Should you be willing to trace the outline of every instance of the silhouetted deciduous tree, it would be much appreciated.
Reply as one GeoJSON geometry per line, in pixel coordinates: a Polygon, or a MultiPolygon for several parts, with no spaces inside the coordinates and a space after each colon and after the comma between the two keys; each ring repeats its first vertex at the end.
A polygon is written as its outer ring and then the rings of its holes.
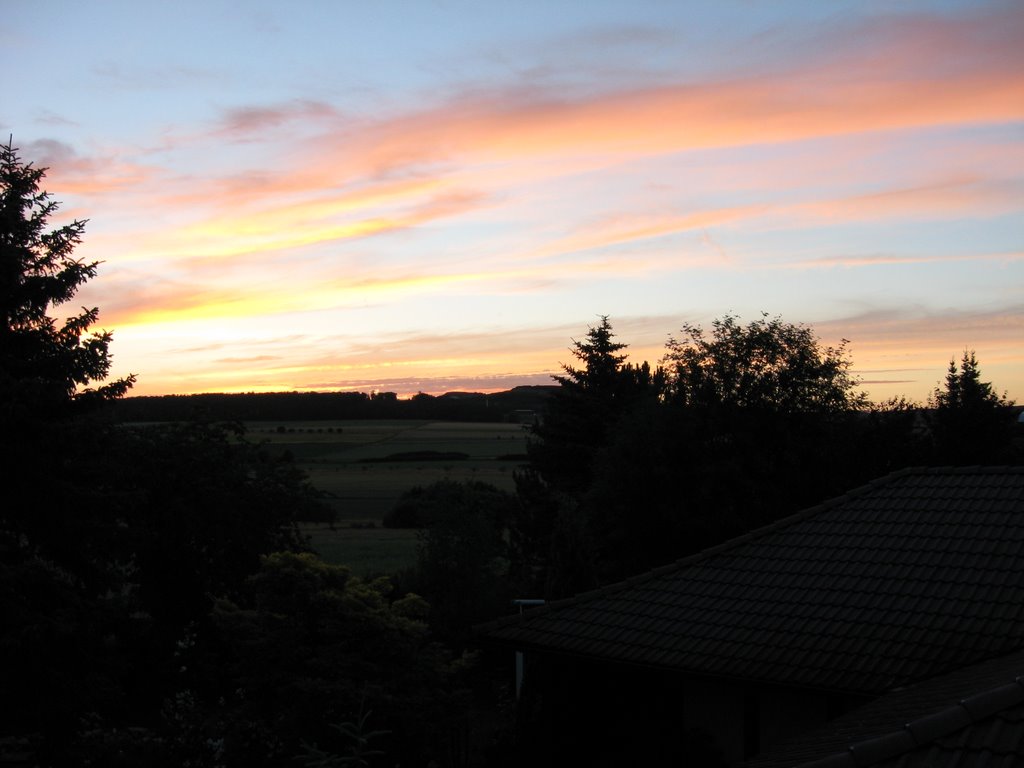
{"type": "Polygon", "coordinates": [[[391,587],[385,578],[367,582],[350,574],[347,568],[327,564],[308,553],[279,552],[266,556],[234,601],[220,600],[212,607],[209,631],[179,645],[176,694],[164,706],[164,728],[178,765],[222,765],[267,766],[318,764],[301,759],[303,741],[336,756],[334,764],[356,764],[345,759],[352,751],[353,743],[330,725],[357,719],[370,710],[369,727],[384,731],[373,745],[387,754],[373,765],[417,764],[433,755],[444,755],[457,733],[465,693],[456,682],[460,664],[430,640],[425,620],[430,607],[416,594],[390,600],[391,587]]]}
{"type": "Polygon", "coordinates": [[[283,549],[302,549],[304,541],[297,528],[297,520],[313,517],[320,498],[295,465],[244,440],[241,432],[222,425],[187,423],[122,429],[111,444],[109,457],[120,469],[120,475],[105,503],[125,526],[116,532],[117,555],[131,557],[141,605],[176,637],[186,624],[206,614],[214,596],[233,598],[247,577],[259,568],[261,556],[283,549]]]}
{"type": "Polygon", "coordinates": [[[905,467],[927,465],[931,461],[932,447],[925,428],[924,409],[918,404],[900,395],[871,405],[860,420],[853,422],[857,428],[853,437],[858,447],[851,461],[853,465],[850,486],[905,467]]]}
{"type": "Polygon", "coordinates": [[[811,328],[766,315],[744,326],[732,314],[713,321],[710,337],[700,325],[684,324],[682,339],[670,338],[664,362],[669,372],[671,397],[681,405],[716,409],[742,409],[747,413],[763,410],[779,413],[846,413],[867,404],[866,396],[857,390],[857,382],[850,372],[852,364],[845,339],[837,347],[823,346],[811,328]]]}
{"type": "Polygon", "coordinates": [[[857,453],[856,424],[867,401],[857,388],[845,342],[836,347],[823,346],[810,328],[766,316],[745,325],[728,315],[713,322],[710,334],[697,325],[683,325],[683,337],[670,339],[663,362],[667,379],[666,395],[632,411],[630,419],[620,421],[594,459],[593,481],[583,501],[592,536],[596,566],[602,581],[617,579],[693,552],[845,489],[856,470],[850,460],[857,453]]]}
{"type": "Polygon", "coordinates": [[[431,628],[441,639],[459,645],[466,641],[472,625],[500,615],[508,604],[508,527],[518,500],[514,496],[487,483],[442,480],[423,487],[416,487],[405,493],[385,518],[385,526],[420,528],[416,566],[402,574],[402,588],[424,595],[432,607],[430,619],[431,628]]]}

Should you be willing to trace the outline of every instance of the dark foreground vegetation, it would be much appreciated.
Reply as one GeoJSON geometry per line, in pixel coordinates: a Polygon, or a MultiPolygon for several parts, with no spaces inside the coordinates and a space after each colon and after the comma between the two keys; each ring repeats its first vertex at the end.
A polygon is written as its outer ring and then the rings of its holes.
{"type": "MultiPolygon", "coordinates": [[[[55,205],[38,187],[44,171],[23,163],[10,145],[0,148],[0,419],[7,502],[0,514],[0,691],[0,762],[31,765],[262,766],[532,764],[557,734],[520,729],[545,720],[544,702],[525,700],[515,712],[506,671],[473,646],[472,625],[507,612],[511,597],[556,599],[686,555],[906,464],[1020,462],[1011,405],[983,381],[972,353],[952,365],[926,412],[902,400],[871,406],[857,391],[846,349],[822,347],[810,329],[766,317],[746,325],[727,315],[708,331],[686,325],[659,366],[629,364],[606,318],[588,331],[552,391],[512,494],[481,483],[444,482],[408,492],[383,522],[421,530],[416,565],[387,579],[356,578],[343,566],[324,564],[305,544],[296,523],[323,515],[318,495],[289,459],[250,441],[226,419],[339,417],[348,406],[379,418],[405,408],[392,396],[273,395],[122,400],[134,378],[108,382],[110,333],[90,333],[97,309],[57,321],[53,307],[66,305],[97,268],[73,257],[85,223],[47,230],[55,205]]],[[[416,418],[449,418],[445,399],[422,396],[416,418]]],[[[532,390],[496,407],[502,413],[540,408],[532,390]]],[[[496,395],[471,400],[494,418],[496,395]]]]}

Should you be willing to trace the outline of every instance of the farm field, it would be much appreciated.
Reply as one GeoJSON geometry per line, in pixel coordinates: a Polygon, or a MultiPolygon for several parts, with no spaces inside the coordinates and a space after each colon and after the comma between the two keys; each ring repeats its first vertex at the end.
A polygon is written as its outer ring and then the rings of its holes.
{"type": "Polygon", "coordinates": [[[340,525],[330,526],[323,524],[305,524],[301,527],[324,562],[348,566],[353,574],[365,577],[392,573],[414,564],[416,560],[417,531],[408,529],[364,528],[353,528],[340,525]]]}
{"type": "Polygon", "coordinates": [[[349,565],[355,573],[378,573],[410,565],[415,559],[416,531],[381,529],[381,518],[406,490],[444,479],[487,482],[503,490],[514,491],[513,471],[523,463],[529,431],[520,424],[412,421],[369,421],[247,422],[249,437],[279,451],[290,451],[297,465],[307,472],[313,486],[327,494],[326,501],[337,513],[334,527],[310,524],[303,527],[321,556],[329,562],[349,565]],[[440,454],[465,454],[465,458],[433,458],[440,454]]]}

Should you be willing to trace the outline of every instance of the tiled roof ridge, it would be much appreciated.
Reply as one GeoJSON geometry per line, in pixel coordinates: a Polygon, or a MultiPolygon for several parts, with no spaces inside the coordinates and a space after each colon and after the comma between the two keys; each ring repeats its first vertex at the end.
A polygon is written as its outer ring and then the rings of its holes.
{"type": "Polygon", "coordinates": [[[970,465],[966,466],[912,466],[899,469],[854,488],[841,495],[831,498],[728,540],[667,564],[663,565],[614,583],[535,607],[523,613],[504,616],[474,627],[474,631],[479,634],[522,621],[526,617],[534,617],[545,613],[598,599],[692,565],[718,554],[743,545],[822,513],[909,475],[990,474],[1024,474],[1024,465],[970,465]]]}
{"type": "Polygon", "coordinates": [[[864,768],[917,749],[983,720],[1024,701],[1024,676],[1017,676],[1012,683],[1000,685],[962,699],[956,704],[908,722],[899,730],[851,744],[845,751],[798,765],[797,768],[864,768]]]}

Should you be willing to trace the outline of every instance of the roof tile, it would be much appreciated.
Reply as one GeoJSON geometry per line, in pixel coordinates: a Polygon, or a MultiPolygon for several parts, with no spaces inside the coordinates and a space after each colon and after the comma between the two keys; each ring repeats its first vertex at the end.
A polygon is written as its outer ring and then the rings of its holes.
{"type": "Polygon", "coordinates": [[[808,768],[833,762],[842,766],[842,757],[853,755],[859,768],[919,768],[923,766],[1018,766],[1024,764],[1024,686],[1014,680],[1024,666],[1024,650],[960,669],[884,695],[810,733],[775,747],[747,763],[749,768],[808,768]],[[960,701],[972,702],[974,715],[960,701]]]}
{"type": "Polygon", "coordinates": [[[711,673],[869,694],[880,692],[894,682],[915,680],[1024,646],[1024,488],[1024,467],[940,468],[902,470],[835,499],[681,561],[569,600],[561,601],[479,628],[487,638],[503,643],[683,669],[695,673],[711,673]]]}

